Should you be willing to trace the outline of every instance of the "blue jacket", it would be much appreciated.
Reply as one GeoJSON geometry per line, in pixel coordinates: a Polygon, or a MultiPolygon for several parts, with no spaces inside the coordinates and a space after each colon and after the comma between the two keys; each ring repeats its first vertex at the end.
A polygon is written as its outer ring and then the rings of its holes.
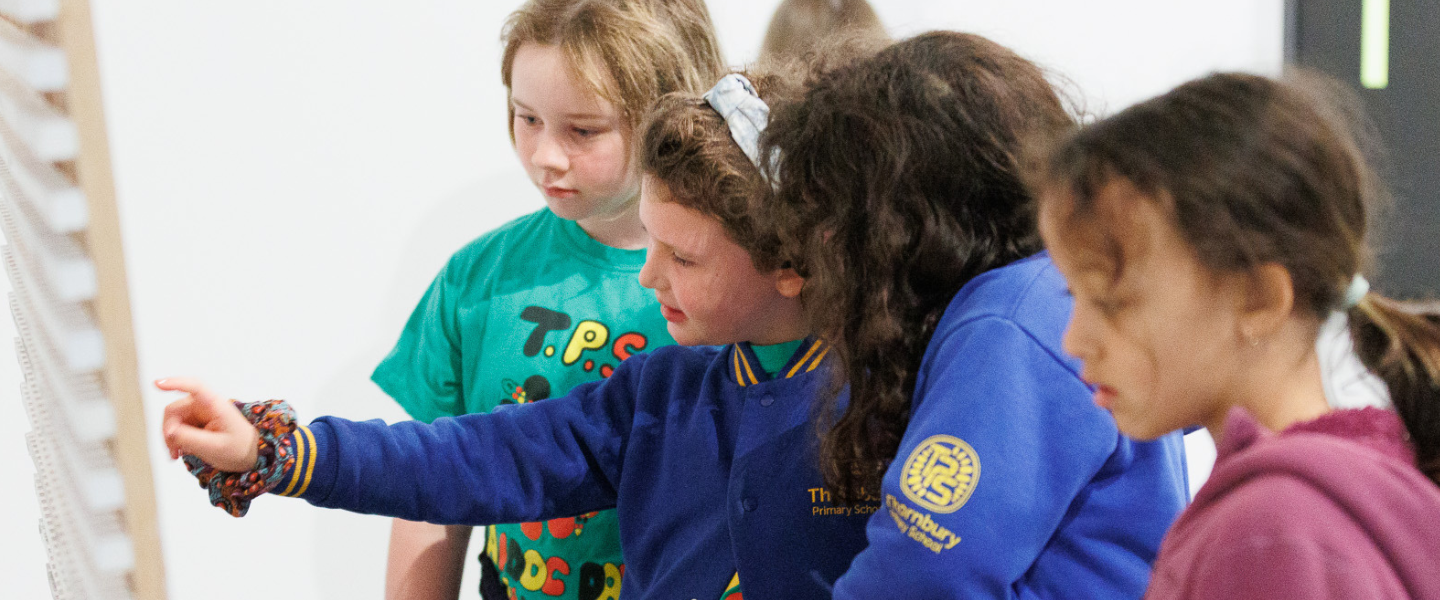
{"type": "MultiPolygon", "coordinates": [[[[409,422],[392,425],[324,417],[299,432],[295,488],[288,491],[318,506],[448,524],[481,524],[543,520],[617,507],[625,561],[622,589],[626,598],[719,600],[737,571],[747,599],[803,600],[829,598],[829,587],[864,545],[866,521],[879,505],[853,508],[832,506],[817,471],[810,403],[827,378],[822,364],[827,345],[812,340],[804,343],[775,379],[768,378],[746,343],[719,348],[666,347],[625,360],[607,380],[578,386],[568,396],[500,408],[493,413],[438,419],[431,425],[409,422]]],[[[580,597],[604,597],[605,572],[592,567],[596,589],[580,597]]]]}
{"type": "Polygon", "coordinates": [[[774,380],[767,378],[746,343],[716,349],[668,347],[624,361],[608,380],[576,387],[568,396],[425,424],[361,422],[325,417],[298,432],[297,470],[281,490],[321,506],[449,524],[534,521],[617,507],[626,562],[623,578],[625,598],[716,600],[737,572],[747,600],[830,598],[842,599],[927,598],[1139,598],[1163,534],[1187,498],[1182,444],[1179,435],[1143,445],[1119,436],[1109,415],[1097,407],[1058,344],[1071,308],[1062,281],[1043,255],[986,273],[961,289],[937,329],[919,372],[911,421],[876,505],[834,507],[816,469],[811,402],[824,380],[824,342],[806,342],[774,380]]]}
{"type": "Polygon", "coordinates": [[[1150,443],[1138,443],[1120,435],[1110,415],[1093,404],[1093,394],[1079,378],[1079,364],[1061,351],[1061,338],[1072,306],[1063,281],[1045,254],[1041,254],[980,275],[962,288],[946,310],[922,360],[912,404],[912,415],[895,459],[882,480],[881,508],[866,527],[869,544],[835,586],[834,599],[1045,598],[1138,598],[1144,593],[1161,538],[1188,499],[1183,444],[1179,432],[1150,443]]]}

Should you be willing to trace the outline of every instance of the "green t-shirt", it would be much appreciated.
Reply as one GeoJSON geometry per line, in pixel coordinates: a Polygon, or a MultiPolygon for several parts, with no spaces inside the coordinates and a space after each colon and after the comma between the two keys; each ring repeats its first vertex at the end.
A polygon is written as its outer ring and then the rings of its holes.
{"type": "MultiPolygon", "coordinates": [[[[428,422],[441,417],[489,411],[500,404],[530,402],[563,395],[576,385],[606,377],[628,355],[672,343],[653,292],[640,286],[637,278],[645,256],[644,250],[620,250],[596,242],[577,225],[543,208],[482,236],[453,255],[414,310],[394,349],[377,367],[371,378],[417,420],[428,422]]],[[[487,551],[517,598],[580,598],[582,575],[618,590],[621,559],[617,523],[613,510],[538,523],[502,525],[488,529],[487,551]]]]}

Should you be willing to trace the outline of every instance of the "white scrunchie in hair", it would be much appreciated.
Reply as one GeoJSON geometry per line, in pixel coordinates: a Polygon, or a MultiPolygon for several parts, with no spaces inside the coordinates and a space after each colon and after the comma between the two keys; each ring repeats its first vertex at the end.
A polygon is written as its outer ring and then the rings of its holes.
{"type": "Polygon", "coordinates": [[[732,138],[750,160],[759,169],[760,165],[759,148],[759,136],[768,125],[769,107],[759,96],[752,83],[741,74],[729,74],[724,77],[713,87],[703,95],[703,99],[726,121],[732,138]]]}
{"type": "Polygon", "coordinates": [[[1367,279],[1360,274],[1356,274],[1353,278],[1345,294],[1342,305],[1345,310],[1355,307],[1370,292],[1370,285],[1367,279]]]}

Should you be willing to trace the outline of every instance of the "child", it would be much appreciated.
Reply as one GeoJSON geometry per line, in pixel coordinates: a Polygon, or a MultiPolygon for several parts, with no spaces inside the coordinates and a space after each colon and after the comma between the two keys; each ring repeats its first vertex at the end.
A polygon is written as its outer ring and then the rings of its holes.
{"type": "MultiPolygon", "coordinates": [[[[647,241],[636,212],[640,178],[630,141],[644,111],[666,92],[702,92],[721,74],[722,64],[709,17],[701,0],[530,0],[509,17],[503,35],[502,79],[509,92],[510,132],[521,163],[548,206],[486,234],[455,253],[420,300],[392,352],[376,367],[372,379],[419,421],[491,410],[500,404],[531,402],[565,394],[573,385],[605,377],[629,354],[671,343],[652,294],[635,284],[647,241]]],[[[616,516],[607,511],[543,523],[497,525],[488,531],[487,552],[481,558],[483,595],[491,600],[512,597],[499,583],[525,595],[537,591],[525,574],[548,565],[567,591],[561,598],[576,599],[585,572],[622,568],[616,516]]],[[[470,529],[396,520],[393,525],[387,576],[387,598],[456,597],[470,529]]]]}
{"type": "Polygon", "coordinates": [[[1121,436],[1108,416],[1093,405],[1077,364],[1060,353],[1060,338],[1071,307],[1059,275],[1041,251],[1018,157],[1021,140],[1070,130],[1074,124],[1041,71],[1014,53],[979,36],[937,31],[906,40],[862,61],[818,76],[801,101],[777,110],[766,138],[779,180],[778,199],[765,212],[798,258],[793,266],[807,278],[803,296],[812,330],[831,343],[840,382],[849,385],[848,401],[831,396],[823,414],[822,465],[833,492],[850,502],[876,492],[884,506],[868,523],[868,546],[834,587],[834,598],[1136,598],[1143,592],[1161,537],[1187,499],[1182,444],[1178,434],[1142,445],[1121,436]]]}
{"type": "Polygon", "coordinates": [[[1064,348],[1082,360],[1097,403],[1111,411],[1122,432],[1148,439],[1185,426],[1204,424],[1219,442],[1213,474],[1165,539],[1146,598],[1158,600],[1186,598],[1440,598],[1440,530],[1434,518],[1440,509],[1440,306],[1398,302],[1370,291],[1362,275],[1367,218],[1378,195],[1378,181],[1358,150],[1347,123],[1308,90],[1253,75],[1216,74],[1188,83],[1158,98],[1136,105],[1075,135],[1052,152],[1040,179],[1040,228],[1075,297],[1076,306],[1064,348]],[[1374,408],[1333,410],[1327,404],[1314,342],[1321,325],[1333,311],[1345,312],[1360,358],[1387,386],[1398,414],[1374,408]]]}
{"type": "Polygon", "coordinates": [[[807,54],[817,51],[821,45],[837,38],[869,39],[878,41],[888,39],[888,35],[871,5],[865,0],[783,0],[773,15],[765,35],[758,64],[775,66],[805,59],[807,54]]]}
{"type": "MultiPolygon", "coordinates": [[[[876,506],[840,507],[829,503],[812,453],[811,398],[827,379],[828,345],[807,336],[797,296],[805,281],[781,262],[773,236],[745,210],[754,197],[771,193],[751,158],[767,111],[748,80],[730,75],[702,99],[683,94],[666,96],[639,135],[644,182],[639,212],[652,241],[640,281],[655,290],[670,333],[680,344],[731,344],[723,347],[667,347],[629,357],[604,381],[580,385],[563,397],[423,423],[357,423],[326,417],[294,431],[293,417],[257,404],[256,420],[264,422],[265,440],[257,454],[256,431],[236,409],[190,380],[157,381],[160,388],[191,393],[166,409],[163,429],[172,454],[189,453],[232,473],[218,473],[187,456],[217,503],[241,514],[248,499],[269,489],[319,505],[441,523],[487,523],[542,519],[617,507],[626,565],[571,569],[559,562],[532,563],[518,581],[542,596],[571,589],[559,575],[580,574],[575,591],[581,598],[615,598],[623,577],[626,598],[732,600],[743,582],[751,599],[828,599],[827,588],[864,544],[864,522],[876,506]]],[[[754,81],[765,94],[767,80],[754,81]]]]}

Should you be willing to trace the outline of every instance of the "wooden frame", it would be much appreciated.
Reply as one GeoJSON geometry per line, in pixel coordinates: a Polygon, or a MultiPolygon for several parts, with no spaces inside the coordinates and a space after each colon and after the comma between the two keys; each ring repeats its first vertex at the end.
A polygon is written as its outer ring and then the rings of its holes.
{"type": "Polygon", "coordinates": [[[139,381],[127,283],[89,0],[0,0],[0,133],[0,206],[6,233],[5,263],[15,291],[10,302],[20,336],[17,351],[26,379],[23,390],[34,430],[27,436],[35,462],[52,591],[56,598],[119,598],[163,600],[166,595],[142,396],[139,381]]]}

